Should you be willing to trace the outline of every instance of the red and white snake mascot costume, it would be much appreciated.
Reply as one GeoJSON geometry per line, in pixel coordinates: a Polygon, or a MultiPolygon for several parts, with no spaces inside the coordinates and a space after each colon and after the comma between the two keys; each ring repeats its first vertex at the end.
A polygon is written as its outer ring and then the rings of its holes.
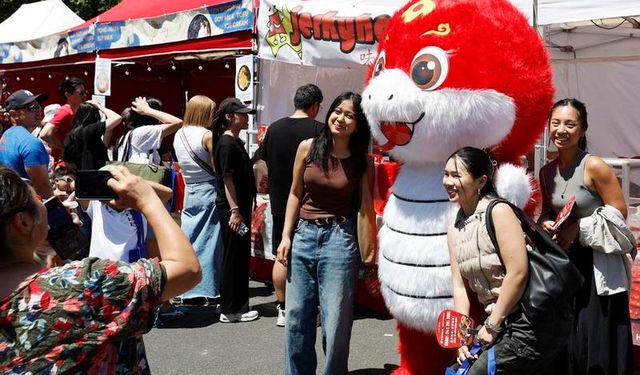
{"type": "Polygon", "coordinates": [[[498,193],[522,207],[528,203],[533,191],[529,176],[518,165],[521,156],[530,150],[543,131],[552,99],[551,69],[542,41],[523,15],[506,0],[419,0],[410,2],[394,14],[388,25],[386,38],[380,42],[377,59],[370,71],[367,85],[363,93],[363,107],[370,124],[373,136],[381,148],[403,164],[394,184],[384,212],[384,225],[379,232],[379,278],[385,303],[398,323],[400,354],[400,366],[394,374],[442,374],[446,363],[453,358],[454,352],[446,352],[438,347],[434,333],[437,316],[441,310],[452,307],[452,288],[446,232],[457,210],[456,206],[448,201],[442,182],[444,164],[450,153],[463,146],[491,148],[493,157],[502,165],[496,176],[498,193]]]}

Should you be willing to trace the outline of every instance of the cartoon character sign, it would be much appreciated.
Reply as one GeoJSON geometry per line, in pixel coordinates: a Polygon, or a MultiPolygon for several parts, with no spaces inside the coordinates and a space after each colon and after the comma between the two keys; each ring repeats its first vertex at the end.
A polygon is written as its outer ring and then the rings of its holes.
{"type": "Polygon", "coordinates": [[[299,58],[302,58],[302,46],[300,42],[292,43],[291,39],[291,35],[293,32],[293,28],[291,20],[291,13],[287,7],[283,5],[282,12],[274,6],[269,9],[270,13],[268,17],[267,27],[269,31],[265,38],[266,41],[271,48],[273,55],[276,56],[281,48],[288,45],[299,58]]]}
{"type": "MultiPolygon", "coordinates": [[[[492,156],[500,162],[519,163],[519,157],[530,149],[543,131],[547,112],[552,99],[551,71],[546,51],[536,31],[529,26],[524,16],[506,0],[415,0],[408,3],[393,16],[388,25],[386,38],[380,42],[377,60],[369,72],[369,81],[363,94],[363,106],[377,143],[403,164],[395,182],[384,213],[384,224],[379,233],[379,276],[383,296],[391,313],[398,321],[401,361],[397,374],[441,374],[446,363],[454,354],[438,349],[434,333],[435,325],[439,311],[452,306],[451,278],[446,233],[456,211],[442,187],[443,164],[451,153],[463,145],[492,149],[492,156]]],[[[522,207],[528,202],[533,190],[524,169],[508,164],[498,170],[497,192],[522,207]]]]}

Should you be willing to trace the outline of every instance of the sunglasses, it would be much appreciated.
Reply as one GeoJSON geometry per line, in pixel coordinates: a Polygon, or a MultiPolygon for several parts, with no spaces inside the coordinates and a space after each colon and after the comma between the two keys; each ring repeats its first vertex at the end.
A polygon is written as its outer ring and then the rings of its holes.
{"type": "Polygon", "coordinates": [[[75,91],[75,94],[77,94],[81,96],[85,96],[89,93],[88,92],[87,90],[82,90],[80,91],[75,91]]]}

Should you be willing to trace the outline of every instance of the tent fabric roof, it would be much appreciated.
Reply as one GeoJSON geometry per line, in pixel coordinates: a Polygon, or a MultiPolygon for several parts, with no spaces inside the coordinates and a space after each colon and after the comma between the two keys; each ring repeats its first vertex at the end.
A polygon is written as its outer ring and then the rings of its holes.
{"type": "Polygon", "coordinates": [[[23,4],[20,8],[0,24],[0,43],[6,43],[24,41],[36,39],[67,30],[84,23],[83,19],[79,17],[60,0],[45,0],[35,3],[23,4]]]}
{"type": "Polygon", "coordinates": [[[546,25],[571,22],[627,16],[635,16],[640,15],[640,1],[634,0],[609,0],[605,1],[599,0],[538,0],[539,18],[538,25],[546,25]]]}

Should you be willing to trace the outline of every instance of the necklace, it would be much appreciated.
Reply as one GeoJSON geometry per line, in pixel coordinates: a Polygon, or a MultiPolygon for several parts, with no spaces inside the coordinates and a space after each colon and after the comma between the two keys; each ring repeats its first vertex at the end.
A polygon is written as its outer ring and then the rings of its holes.
{"type": "Polygon", "coordinates": [[[565,199],[565,193],[567,189],[569,181],[568,179],[565,183],[565,185],[563,190],[561,194],[561,199],[565,199]]]}
{"type": "MultiPolygon", "coordinates": [[[[568,185],[571,179],[570,178],[566,180],[565,179],[565,183],[564,188],[560,196],[561,196],[561,199],[565,199],[565,194],[568,187],[568,185]]],[[[558,164],[557,167],[558,174],[564,181],[564,176],[563,178],[561,171],[560,173],[560,168],[558,164]]]]}

